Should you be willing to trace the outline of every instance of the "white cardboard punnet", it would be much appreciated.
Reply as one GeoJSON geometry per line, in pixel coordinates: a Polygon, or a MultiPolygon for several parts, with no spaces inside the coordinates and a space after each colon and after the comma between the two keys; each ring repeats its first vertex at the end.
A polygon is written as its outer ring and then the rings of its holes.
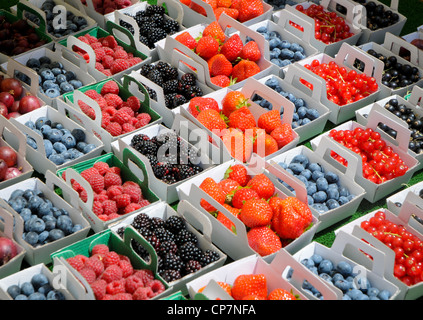
{"type": "MultiPolygon", "coordinates": [[[[419,26],[415,32],[403,36],[401,37],[409,43],[412,44],[413,40],[423,40],[423,35],[422,28],[423,30],[423,25],[421,26],[419,26]]],[[[419,49],[419,56],[418,60],[419,64],[417,65],[421,68],[423,68],[423,50],[421,49],[419,49]]]]}
{"type": "Polygon", "coordinates": [[[410,186],[406,185],[404,189],[390,196],[386,199],[387,209],[389,210],[396,215],[400,214],[401,208],[408,193],[413,193],[420,196],[420,192],[423,188],[423,181],[410,186]]]}

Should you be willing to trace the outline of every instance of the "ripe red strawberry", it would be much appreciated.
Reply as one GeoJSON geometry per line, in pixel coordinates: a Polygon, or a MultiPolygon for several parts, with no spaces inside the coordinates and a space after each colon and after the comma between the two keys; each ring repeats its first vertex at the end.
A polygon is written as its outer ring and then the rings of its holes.
{"type": "Polygon", "coordinates": [[[198,114],[203,110],[209,109],[213,109],[217,111],[219,111],[219,106],[216,100],[212,98],[208,97],[195,97],[190,100],[188,107],[189,112],[196,118],[197,118],[198,114]]]}
{"type": "Polygon", "coordinates": [[[195,51],[199,56],[206,60],[208,60],[218,53],[219,47],[219,43],[216,39],[211,36],[202,36],[198,41],[195,51]]]}
{"type": "Polygon", "coordinates": [[[220,75],[212,77],[211,76],[210,80],[214,85],[218,86],[224,88],[222,87],[227,87],[233,84],[234,84],[228,76],[223,75],[220,75]]]}
{"type": "Polygon", "coordinates": [[[265,157],[274,153],[279,150],[278,143],[272,136],[268,134],[263,131],[259,131],[257,134],[254,144],[253,149],[253,151],[262,157],[265,157]],[[264,146],[262,147],[261,145],[263,142],[264,146]]]}
{"type": "Polygon", "coordinates": [[[244,94],[240,91],[229,91],[224,97],[221,102],[222,106],[222,110],[223,114],[227,117],[229,117],[231,113],[238,109],[242,107],[247,107],[251,104],[248,103],[248,98],[246,98],[244,94]]]}
{"type": "Polygon", "coordinates": [[[275,187],[273,183],[265,174],[261,173],[252,177],[252,178],[247,184],[247,186],[251,187],[253,189],[258,193],[260,197],[267,200],[274,195],[275,189],[275,187]]]}
{"type": "Polygon", "coordinates": [[[247,236],[249,246],[261,256],[266,256],[278,252],[282,248],[282,244],[280,238],[267,226],[258,227],[252,228],[248,231],[247,236]]]}
{"type": "Polygon", "coordinates": [[[259,127],[267,131],[265,132],[269,134],[275,129],[275,128],[282,125],[281,116],[279,111],[275,109],[270,111],[266,112],[259,116],[257,123],[259,127]]]}
{"type": "Polygon", "coordinates": [[[279,209],[276,215],[273,216],[272,223],[272,229],[283,239],[295,239],[302,235],[309,226],[312,221],[312,214],[310,209],[307,204],[303,203],[298,199],[294,197],[288,197],[279,203],[279,209]]]}
{"type": "Polygon", "coordinates": [[[255,41],[249,41],[249,42],[245,44],[240,53],[240,57],[243,59],[253,61],[257,61],[260,59],[261,55],[260,49],[255,41]]]}
{"type": "Polygon", "coordinates": [[[229,121],[228,123],[229,127],[233,128],[237,128],[244,132],[248,129],[252,129],[252,128],[256,127],[256,121],[253,114],[251,112],[248,107],[244,106],[232,112],[229,117],[229,121]]]}
{"type": "Polygon", "coordinates": [[[243,43],[239,35],[238,34],[234,34],[228,38],[223,44],[220,49],[220,53],[222,54],[231,62],[235,61],[238,57],[243,47],[243,43]]]}
{"type": "Polygon", "coordinates": [[[232,195],[234,191],[241,187],[239,183],[237,181],[230,179],[224,179],[219,182],[218,183],[221,188],[226,195],[232,195]]]}
{"type": "Polygon", "coordinates": [[[245,187],[251,178],[245,166],[240,164],[236,164],[231,166],[226,170],[224,177],[233,180],[237,181],[242,187],[245,187]]]}
{"type": "Polygon", "coordinates": [[[250,188],[246,188],[244,187],[235,191],[232,198],[232,206],[241,210],[243,206],[245,201],[252,199],[259,199],[259,197],[258,193],[254,190],[250,188]]]}
{"type": "Polygon", "coordinates": [[[290,292],[286,290],[281,288],[279,288],[272,290],[269,294],[266,300],[297,300],[296,296],[290,292]]]}
{"type": "Polygon", "coordinates": [[[214,10],[214,14],[216,18],[217,22],[219,19],[221,14],[224,13],[236,20],[237,20],[239,15],[239,11],[237,9],[231,8],[221,7],[219,7],[214,10]]]}
{"type": "Polygon", "coordinates": [[[207,109],[199,112],[196,119],[208,129],[211,131],[216,130],[223,130],[227,128],[227,125],[225,121],[219,112],[214,109],[207,109]]]}
{"type": "Polygon", "coordinates": [[[110,70],[113,75],[121,72],[124,71],[129,68],[129,63],[124,59],[116,59],[113,63],[110,68],[110,70]]]}
{"type": "Polygon", "coordinates": [[[110,93],[118,95],[119,93],[119,87],[117,83],[114,81],[110,80],[106,82],[101,89],[101,90],[100,94],[103,95],[110,93]]]}
{"type": "MultiPolygon", "coordinates": [[[[209,177],[206,177],[200,185],[200,189],[207,193],[209,195],[219,203],[222,204],[225,202],[226,195],[220,187],[213,178],[209,177]]],[[[201,199],[200,203],[203,208],[209,212],[212,212],[216,210],[216,209],[205,200],[201,199]]]]}
{"type": "Polygon", "coordinates": [[[261,71],[259,66],[258,66],[256,62],[247,60],[242,60],[237,64],[235,65],[233,69],[232,76],[238,82],[240,82],[246,79],[255,75],[261,71]]]}
{"type": "Polygon", "coordinates": [[[228,77],[231,75],[232,71],[232,63],[227,59],[225,55],[221,54],[216,54],[208,60],[208,66],[211,78],[212,77],[220,75],[224,75],[228,77]]]}
{"type": "MultiPolygon", "coordinates": [[[[190,8],[195,11],[205,16],[206,16],[206,12],[204,8],[194,2],[190,2],[190,8]]],[[[204,0],[204,2],[208,4],[214,9],[217,7],[217,0],[204,0]]]]}
{"type": "Polygon", "coordinates": [[[213,37],[221,43],[222,43],[225,41],[226,37],[224,32],[219,24],[216,19],[216,21],[211,22],[208,26],[206,26],[202,33],[203,36],[207,36],[209,35],[213,37]]]}
{"type": "MultiPolygon", "coordinates": [[[[226,216],[221,212],[219,211],[217,214],[216,219],[220,222],[226,227],[234,233],[236,233],[236,228],[234,223],[226,216]]],[[[237,217],[238,217],[240,210],[232,207],[226,203],[222,205],[232,214],[237,217]]]]}
{"type": "Polygon", "coordinates": [[[175,37],[175,41],[176,40],[181,43],[188,47],[189,49],[193,50],[195,49],[197,45],[197,41],[193,38],[189,32],[185,31],[175,37]]]}
{"type": "Polygon", "coordinates": [[[242,300],[246,296],[251,295],[255,295],[266,298],[268,293],[267,288],[267,280],[265,274],[242,274],[237,277],[234,282],[232,286],[232,291],[231,289],[232,297],[236,300],[242,300]]]}
{"type": "Polygon", "coordinates": [[[264,12],[263,4],[261,0],[241,0],[238,7],[239,13],[238,19],[240,22],[244,22],[250,20],[259,16],[263,14],[264,12]]]}
{"type": "Polygon", "coordinates": [[[270,134],[276,141],[279,149],[283,147],[288,144],[294,140],[294,133],[290,124],[286,123],[280,126],[276,127],[270,134]]]}
{"type": "Polygon", "coordinates": [[[239,217],[247,227],[251,228],[265,226],[270,225],[273,214],[273,212],[270,206],[266,200],[262,199],[248,199],[243,203],[239,217]]]}
{"type": "Polygon", "coordinates": [[[250,136],[244,134],[241,130],[234,128],[229,128],[224,131],[222,136],[222,140],[225,146],[230,153],[233,158],[244,163],[248,162],[250,158],[253,151],[253,142],[250,136]]]}

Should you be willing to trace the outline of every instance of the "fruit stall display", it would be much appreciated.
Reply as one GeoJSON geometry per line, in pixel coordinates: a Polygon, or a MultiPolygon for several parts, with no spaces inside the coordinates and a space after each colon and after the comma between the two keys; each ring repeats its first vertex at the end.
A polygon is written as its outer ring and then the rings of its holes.
{"type": "Polygon", "coordinates": [[[399,2],[363,0],[280,1],[270,0],[163,0],[142,2],[134,0],[18,0],[0,12],[0,300],[420,300],[423,296],[423,220],[422,67],[421,31],[406,35],[407,19],[399,2]],[[67,10],[64,25],[57,26],[61,6],[67,10]],[[58,272],[64,282],[57,284],[58,272]]]}

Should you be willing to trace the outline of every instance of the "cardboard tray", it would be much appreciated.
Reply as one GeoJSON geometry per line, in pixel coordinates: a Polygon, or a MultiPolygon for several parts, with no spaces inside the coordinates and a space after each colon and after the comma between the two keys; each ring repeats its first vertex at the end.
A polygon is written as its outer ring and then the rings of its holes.
{"type": "MultiPolygon", "coordinates": [[[[341,186],[346,187],[350,193],[356,195],[351,201],[337,208],[328,211],[324,213],[319,213],[316,209],[311,206],[309,206],[314,216],[318,217],[320,223],[317,232],[319,232],[350,216],[356,212],[364,197],[366,191],[355,182],[355,172],[347,169],[345,173],[341,172],[334,166],[332,164],[335,160],[330,157],[329,147],[323,144],[320,144],[315,152],[304,146],[299,146],[293,149],[287,151],[267,161],[273,167],[272,170],[268,167],[268,169],[273,176],[271,180],[276,186],[286,194],[290,194],[295,197],[295,194],[282,184],[278,178],[283,168],[278,164],[281,162],[289,164],[296,155],[305,155],[309,160],[311,162],[319,163],[325,170],[325,172],[330,171],[338,175],[341,186]]],[[[357,160],[356,157],[349,157],[349,163],[353,163],[357,160]]],[[[336,150],[341,146],[336,146],[336,150]]]]}
{"type": "MultiPolygon", "coordinates": [[[[198,271],[192,274],[187,275],[180,279],[168,283],[168,286],[172,287],[172,292],[180,291],[184,295],[188,294],[186,284],[194,279],[212,271],[224,265],[227,256],[212,243],[210,234],[211,228],[209,220],[198,214],[197,210],[187,201],[181,201],[178,205],[177,212],[165,202],[160,202],[156,205],[145,211],[144,211],[150,218],[157,217],[165,220],[171,216],[178,216],[184,219],[186,229],[193,233],[198,239],[198,247],[202,250],[212,250],[218,253],[220,257],[218,260],[202,268],[198,271]],[[197,221],[202,225],[201,233],[198,231],[187,221],[186,216],[188,216],[197,221]]],[[[117,232],[120,228],[124,228],[132,223],[137,214],[134,214],[116,224],[109,227],[113,232],[117,232]]]]}
{"type": "Polygon", "coordinates": [[[143,269],[151,270],[154,274],[156,279],[162,282],[166,290],[152,299],[154,300],[160,299],[172,293],[172,289],[157,273],[158,262],[153,248],[132,226],[128,226],[125,230],[123,239],[109,229],[97,233],[79,241],[71,244],[61,250],[54,252],[51,256],[54,267],[61,267],[70,272],[69,281],[75,289],[77,300],[95,300],[94,294],[90,286],[77,270],[74,269],[66,260],[66,259],[80,254],[89,257],[94,246],[98,244],[106,244],[110,250],[126,256],[130,259],[133,267],[138,270],[143,269]],[[133,239],[139,242],[149,253],[152,258],[151,262],[148,264],[137,255],[130,244],[133,239]]]}
{"type": "MultiPolygon", "coordinates": [[[[423,35],[422,28],[423,30],[423,25],[421,26],[419,26],[416,31],[406,35],[403,35],[402,38],[403,39],[409,43],[411,44],[412,41],[416,39],[423,39],[423,35]]],[[[419,49],[419,55],[418,62],[419,62],[418,66],[421,68],[423,68],[423,50],[421,49],[419,49]]]]}
{"type": "Polygon", "coordinates": [[[51,263],[51,253],[64,247],[87,236],[90,230],[90,226],[87,220],[82,216],[80,211],[75,206],[75,202],[71,201],[66,201],[55,192],[54,186],[61,186],[65,184],[51,172],[47,172],[46,177],[46,184],[37,178],[30,178],[7,188],[2,189],[0,193],[0,205],[13,214],[15,226],[14,233],[14,240],[18,243],[25,249],[26,253],[24,260],[30,265],[35,265],[41,263],[47,264],[51,263]],[[41,190],[44,194],[56,207],[66,209],[74,224],[80,224],[82,229],[65,237],[55,241],[47,243],[43,245],[35,247],[24,241],[22,237],[24,230],[24,220],[7,202],[12,192],[18,189],[26,190],[36,188],[41,190]]]}
{"type": "MultiPolygon", "coordinates": [[[[386,87],[382,88],[381,81],[384,63],[364,53],[356,47],[348,44],[344,43],[339,50],[338,54],[333,58],[326,54],[322,53],[312,57],[304,59],[295,63],[303,72],[301,72],[301,77],[307,81],[312,77],[320,77],[311,71],[305,68],[304,65],[311,64],[313,60],[317,60],[321,63],[327,63],[334,61],[339,66],[345,67],[348,71],[353,70],[357,71],[358,74],[364,73],[368,76],[373,76],[379,86],[378,90],[364,98],[352,103],[346,105],[340,106],[328,99],[326,88],[326,84],[320,88],[316,88],[321,90],[321,103],[329,109],[330,111],[329,121],[334,124],[338,124],[354,118],[356,110],[365,106],[387,95],[386,87]],[[361,61],[366,65],[363,73],[354,67],[354,63],[357,59],[361,61]]],[[[311,91],[307,87],[302,86],[302,91],[311,91]]]]}
{"type": "MultiPolygon", "coordinates": [[[[367,126],[364,126],[354,121],[349,121],[333,129],[338,130],[345,130],[358,128],[370,128],[380,133],[387,145],[392,147],[394,151],[400,155],[400,157],[409,168],[405,175],[392,179],[381,184],[375,184],[362,176],[362,162],[361,157],[345,147],[338,149],[340,155],[343,156],[349,153],[357,158],[357,165],[354,169],[356,173],[355,180],[358,184],[366,190],[365,199],[373,203],[385,197],[399,189],[401,185],[407,183],[415,172],[419,164],[418,160],[411,156],[408,152],[408,144],[410,137],[410,130],[404,127],[399,120],[389,117],[375,110],[371,110],[373,111],[369,114],[367,126]],[[394,140],[378,128],[378,122],[382,122],[397,131],[397,138],[394,140]]],[[[330,132],[326,132],[310,141],[312,149],[315,150],[321,144],[325,144],[332,146],[340,144],[328,136],[330,132]]],[[[339,164],[338,169],[345,171],[345,166],[339,164]]]]}
{"type": "Polygon", "coordinates": [[[423,217],[423,202],[418,195],[411,192],[406,195],[404,203],[398,215],[396,215],[387,209],[381,208],[367,214],[347,224],[335,231],[336,234],[343,231],[356,237],[362,242],[366,242],[373,247],[381,251],[385,254],[385,259],[384,264],[380,265],[379,269],[384,272],[384,276],[390,281],[396,285],[400,290],[398,297],[399,300],[414,300],[420,298],[423,294],[423,283],[421,282],[411,286],[407,286],[397,278],[393,274],[395,258],[395,252],[371,234],[360,227],[361,222],[365,221],[373,217],[376,212],[381,211],[385,213],[386,219],[400,225],[404,226],[407,231],[423,239],[422,225],[417,223],[411,216],[416,216],[422,219],[423,217]]]}
{"type": "MultiPolygon", "coordinates": [[[[140,210],[148,207],[159,200],[156,194],[151,190],[146,170],[144,165],[128,148],[123,151],[123,161],[119,160],[113,153],[108,153],[96,158],[91,159],[83,162],[79,162],[73,165],[57,171],[57,174],[60,178],[64,172],[66,175],[66,183],[63,187],[67,193],[72,190],[71,182],[73,178],[77,182],[87,191],[87,201],[85,202],[72,192],[70,200],[76,202],[76,208],[79,208],[83,215],[89,222],[94,232],[99,232],[108,228],[109,225],[115,223],[129,215],[134,214],[140,210]],[[128,181],[135,181],[141,188],[143,197],[148,200],[150,204],[140,209],[111,220],[104,221],[96,216],[92,209],[94,198],[94,193],[90,184],[79,174],[84,170],[93,166],[97,162],[105,162],[112,166],[118,166],[121,170],[121,177],[123,182],[128,181]]],[[[70,197],[64,197],[66,201],[70,197]]]]}
{"type": "Polygon", "coordinates": [[[124,101],[131,96],[135,96],[141,101],[141,107],[140,111],[150,114],[151,118],[151,122],[142,128],[162,122],[162,117],[150,107],[150,101],[149,96],[144,86],[132,77],[127,75],[123,75],[122,84],[117,80],[110,78],[96,83],[92,85],[85,86],[63,96],[63,100],[58,99],[56,106],[58,110],[66,109],[66,105],[70,106],[73,109],[70,113],[71,119],[83,126],[89,131],[92,131],[104,144],[104,149],[106,152],[110,152],[112,142],[130,133],[128,133],[115,137],[102,127],[102,113],[100,107],[96,101],[85,95],[86,91],[93,89],[99,92],[105,83],[111,80],[117,82],[119,89],[119,94],[124,101]],[[95,120],[83,121],[86,116],[80,108],[78,104],[79,101],[86,103],[94,109],[95,113],[95,120]]]}

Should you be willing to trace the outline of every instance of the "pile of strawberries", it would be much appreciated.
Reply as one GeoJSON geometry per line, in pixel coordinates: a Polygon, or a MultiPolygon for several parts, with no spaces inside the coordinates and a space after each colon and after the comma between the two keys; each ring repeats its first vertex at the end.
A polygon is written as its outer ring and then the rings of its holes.
{"type": "Polygon", "coordinates": [[[153,271],[146,269],[134,269],[133,265],[128,257],[111,250],[104,244],[98,244],[93,247],[89,257],[79,254],[65,260],[83,276],[90,286],[95,296],[96,300],[148,300],[164,292],[166,288],[162,282],[154,277],[153,271]]]}
{"type": "MultiPolygon", "coordinates": [[[[93,49],[96,59],[95,68],[104,74],[108,77],[126,70],[129,68],[142,62],[143,60],[139,57],[134,56],[132,52],[127,52],[123,47],[119,45],[117,41],[113,35],[109,35],[105,37],[97,38],[95,36],[88,34],[76,37],[81,41],[89,45],[93,49]]],[[[78,47],[74,47],[73,50],[88,62],[89,60],[89,55],[85,51],[78,47]]]]}
{"type": "MultiPolygon", "coordinates": [[[[250,175],[246,167],[241,164],[234,164],[226,171],[224,179],[218,182],[208,176],[200,185],[200,189],[205,192],[243,222],[247,228],[248,245],[261,256],[266,256],[278,251],[284,246],[300,236],[312,225],[312,214],[308,205],[293,197],[282,198],[275,193],[275,187],[271,180],[264,174],[250,175]]],[[[236,233],[236,227],[224,213],[217,210],[204,199],[201,199],[200,205],[231,231],[236,233]]]]}
{"type": "MultiPolygon", "coordinates": [[[[125,102],[119,95],[120,89],[118,84],[113,80],[109,80],[102,86],[100,93],[93,89],[87,90],[84,94],[97,102],[101,110],[102,118],[102,127],[114,137],[131,132],[135,130],[143,127],[151,122],[151,115],[140,111],[141,105],[140,101],[137,97],[133,96],[128,97],[125,102]]],[[[95,111],[92,107],[81,101],[77,101],[80,108],[86,115],[92,119],[96,119],[95,111]]]]}
{"type": "Polygon", "coordinates": [[[192,99],[188,105],[188,111],[201,123],[208,129],[221,137],[225,145],[230,152],[233,158],[246,163],[250,158],[253,152],[262,157],[272,154],[285,146],[294,140],[294,133],[290,124],[282,122],[280,113],[276,109],[264,113],[256,120],[250,109],[249,99],[240,91],[229,91],[221,101],[221,108],[215,99],[210,97],[196,97],[192,99]],[[260,144],[264,143],[264,147],[260,144]]]}
{"type": "MultiPolygon", "coordinates": [[[[103,221],[108,221],[137,210],[151,203],[143,197],[142,190],[140,186],[135,182],[131,181],[122,181],[119,167],[115,166],[110,166],[105,162],[100,161],[95,163],[92,167],[83,170],[80,174],[90,185],[94,193],[93,206],[92,210],[97,217],[103,221]]],[[[77,181],[73,180],[71,182],[72,187],[79,195],[82,201],[87,202],[87,191],[77,181]]],[[[66,179],[65,171],[61,176],[66,179]]]]}
{"type": "MultiPolygon", "coordinates": [[[[232,18],[241,22],[245,22],[252,19],[257,17],[263,14],[264,12],[263,2],[260,0],[203,0],[204,2],[212,7],[216,20],[219,20],[220,15],[224,13],[232,18]]],[[[195,3],[190,0],[181,0],[180,2],[188,6],[193,10],[205,16],[207,15],[205,9],[199,5],[195,3]]]]}
{"type": "MultiPolygon", "coordinates": [[[[235,300],[297,300],[297,296],[296,296],[291,292],[281,288],[276,288],[269,292],[267,285],[267,277],[263,274],[240,274],[234,281],[233,286],[227,283],[222,281],[215,282],[224,290],[235,300]]],[[[198,290],[200,293],[204,291],[205,287],[203,287],[198,290]]]]}
{"type": "MultiPolygon", "coordinates": [[[[127,7],[132,5],[131,1],[129,0],[92,0],[92,1],[94,8],[98,13],[103,14],[108,14],[113,12],[116,10],[123,9],[127,7]]],[[[87,5],[86,0],[81,0],[82,5],[87,5]]]]}
{"type": "Polygon", "coordinates": [[[195,38],[187,31],[181,33],[174,38],[195,52],[200,57],[207,61],[211,82],[220,87],[226,87],[235,83],[240,82],[260,72],[261,70],[258,64],[262,54],[256,42],[252,40],[244,44],[238,34],[234,34],[227,38],[222,28],[218,22],[214,21],[205,28],[200,37],[195,38]]]}

